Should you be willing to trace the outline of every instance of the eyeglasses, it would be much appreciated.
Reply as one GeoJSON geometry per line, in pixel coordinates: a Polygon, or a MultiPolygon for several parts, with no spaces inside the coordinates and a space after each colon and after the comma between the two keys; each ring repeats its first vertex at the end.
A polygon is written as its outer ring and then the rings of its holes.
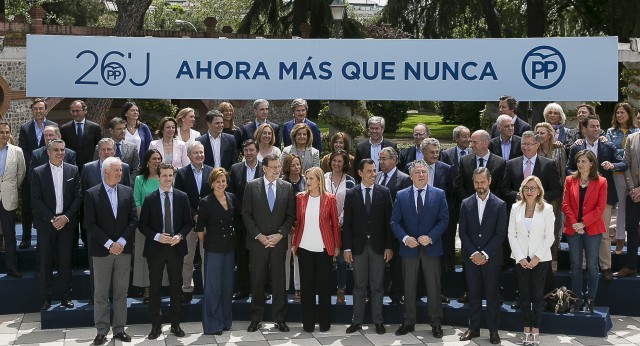
{"type": "Polygon", "coordinates": [[[279,170],[283,167],[279,165],[277,166],[265,166],[269,168],[270,168],[274,170],[279,170]]]}
{"type": "Polygon", "coordinates": [[[426,133],[413,133],[413,137],[422,137],[426,136],[426,133]]]}
{"type": "Polygon", "coordinates": [[[534,186],[528,187],[526,186],[522,188],[523,190],[523,192],[536,192],[538,189],[538,187],[534,186]]]}

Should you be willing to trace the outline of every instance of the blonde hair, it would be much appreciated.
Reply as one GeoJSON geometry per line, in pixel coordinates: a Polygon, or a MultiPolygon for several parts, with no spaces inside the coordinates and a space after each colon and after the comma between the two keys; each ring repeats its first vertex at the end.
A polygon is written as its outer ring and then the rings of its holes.
{"type": "Polygon", "coordinates": [[[533,175],[531,175],[524,179],[520,186],[518,194],[518,198],[520,199],[520,203],[524,205],[526,202],[523,193],[523,189],[528,182],[533,180],[536,183],[538,191],[540,192],[536,197],[535,203],[537,204],[537,210],[541,212],[544,208],[544,189],[541,182],[539,178],[533,175]]]}
{"type": "Polygon", "coordinates": [[[179,127],[182,127],[183,122],[185,117],[191,112],[194,112],[194,116],[195,114],[195,110],[192,108],[188,107],[180,110],[176,115],[175,119],[179,127]]]}
{"type": "MultiPolygon", "coordinates": [[[[311,167],[305,171],[305,179],[307,175],[307,174],[311,174],[315,176],[315,177],[318,181],[318,185],[320,194],[321,195],[327,192],[326,191],[324,176],[324,171],[319,167],[311,167]]],[[[299,193],[306,194],[310,193],[308,184],[306,184],[305,190],[299,193]]]]}
{"type": "Polygon", "coordinates": [[[262,135],[264,131],[267,126],[270,130],[271,128],[272,136],[269,145],[273,146],[275,142],[275,139],[276,135],[271,125],[267,123],[263,123],[258,127],[254,133],[254,139],[258,145],[260,144],[262,135]]]}

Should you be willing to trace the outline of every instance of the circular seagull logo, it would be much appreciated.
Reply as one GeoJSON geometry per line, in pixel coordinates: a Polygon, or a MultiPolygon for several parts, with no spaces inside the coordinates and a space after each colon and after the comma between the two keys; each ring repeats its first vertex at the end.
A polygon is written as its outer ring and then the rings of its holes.
{"type": "Polygon", "coordinates": [[[549,46],[539,46],[530,50],[525,56],[522,62],[522,74],[526,82],[534,88],[543,90],[552,88],[556,85],[563,79],[566,69],[566,65],[564,57],[556,48],[549,46]]]}

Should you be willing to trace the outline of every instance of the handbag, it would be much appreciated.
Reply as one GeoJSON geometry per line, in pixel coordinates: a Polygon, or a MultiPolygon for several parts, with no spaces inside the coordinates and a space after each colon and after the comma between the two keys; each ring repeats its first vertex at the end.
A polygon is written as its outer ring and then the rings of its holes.
{"type": "Polygon", "coordinates": [[[544,296],[544,311],[551,311],[557,314],[561,314],[569,312],[575,312],[579,311],[582,304],[582,300],[577,294],[563,286],[555,289],[544,296]]]}

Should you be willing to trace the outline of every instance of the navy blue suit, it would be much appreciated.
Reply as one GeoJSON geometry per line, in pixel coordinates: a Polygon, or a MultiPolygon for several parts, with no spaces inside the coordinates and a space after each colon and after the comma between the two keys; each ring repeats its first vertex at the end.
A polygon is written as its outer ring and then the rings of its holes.
{"type": "MultiPolygon", "coordinates": [[[[513,135],[511,139],[511,145],[509,154],[508,159],[511,159],[519,157],[523,155],[521,148],[521,137],[513,135]]],[[[489,148],[488,146],[489,151],[498,156],[503,157],[502,150],[501,137],[499,136],[492,139],[489,143],[489,148]]]]}
{"type": "Polygon", "coordinates": [[[483,291],[487,301],[487,324],[490,331],[498,331],[500,313],[499,290],[500,274],[503,261],[502,245],[507,231],[508,222],[507,218],[506,203],[490,192],[483,214],[482,221],[480,222],[478,210],[478,202],[475,194],[463,200],[460,211],[459,232],[462,245],[462,258],[469,291],[469,329],[476,332],[480,327],[482,304],[482,297],[483,291]],[[469,259],[475,252],[486,253],[488,260],[484,265],[476,265],[469,259]]]}
{"type": "Polygon", "coordinates": [[[440,257],[443,253],[442,240],[441,238],[448,226],[449,216],[446,198],[443,190],[428,185],[424,186],[424,201],[422,209],[418,214],[414,189],[413,185],[398,192],[391,218],[391,227],[394,234],[400,243],[399,255],[403,257],[403,274],[405,281],[405,302],[404,325],[416,325],[416,294],[419,269],[421,265],[427,291],[427,300],[429,320],[432,327],[440,326],[442,317],[440,267],[440,257]],[[432,242],[425,246],[419,244],[414,248],[409,248],[403,241],[405,237],[412,237],[417,240],[424,235],[428,236],[432,242]]]}
{"type": "Polygon", "coordinates": [[[40,257],[40,281],[42,285],[42,293],[45,300],[49,300],[52,293],[52,266],[55,250],[58,256],[58,270],[63,298],[69,298],[72,289],[71,274],[71,253],[74,231],[77,226],[77,214],[82,201],[79,176],[77,167],[67,163],[63,163],[62,196],[63,202],[62,213],[56,214],[56,196],[51,169],[49,164],[42,165],[34,169],[31,184],[31,195],[32,207],[38,212],[34,214],[33,226],[38,230],[38,249],[40,257]],[[58,215],[64,215],[69,221],[61,230],[55,230],[51,220],[58,215]]]}
{"type": "MultiPolygon", "coordinates": [[[[225,133],[220,133],[220,141],[221,145],[220,152],[221,161],[218,166],[225,168],[228,171],[232,165],[237,161],[237,152],[235,140],[233,136],[225,133]]],[[[211,167],[215,167],[214,158],[208,131],[205,134],[195,139],[204,145],[205,162],[203,163],[211,167]]]]}
{"type": "MultiPolygon", "coordinates": [[[[518,116],[515,122],[514,123],[514,135],[520,136],[520,138],[525,131],[531,131],[531,127],[527,122],[523,120],[518,116]]],[[[491,137],[494,138],[499,136],[499,132],[495,123],[492,125],[491,132],[491,137]]]]}
{"type": "Polygon", "coordinates": [[[209,185],[208,180],[209,176],[213,169],[213,168],[205,164],[201,167],[202,177],[200,192],[198,191],[193,170],[193,166],[190,164],[177,170],[174,183],[175,188],[186,193],[189,198],[189,202],[191,209],[191,213],[192,217],[198,213],[198,208],[200,200],[212,192],[211,186],[209,185]]]}

